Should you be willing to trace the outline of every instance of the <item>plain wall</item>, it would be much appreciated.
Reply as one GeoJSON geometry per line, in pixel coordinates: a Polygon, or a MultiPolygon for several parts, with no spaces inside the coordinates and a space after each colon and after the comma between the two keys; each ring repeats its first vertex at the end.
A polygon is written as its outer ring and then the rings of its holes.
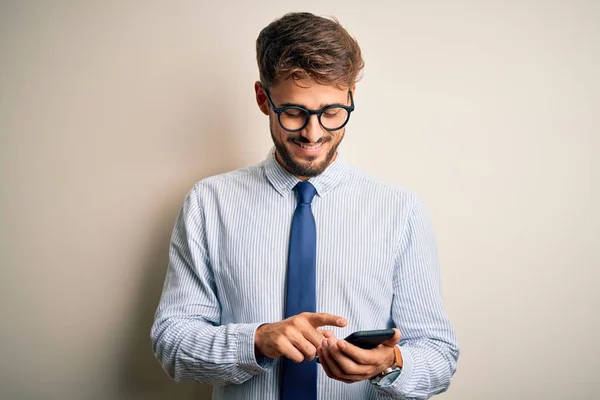
{"type": "Polygon", "coordinates": [[[456,329],[462,353],[447,399],[596,399],[600,372],[599,216],[600,91],[600,1],[375,1],[343,0],[291,2],[143,1],[1,1],[0,6],[0,327],[0,399],[210,399],[210,388],[192,383],[174,384],[162,371],[151,351],[149,331],[164,279],[170,234],[185,193],[201,178],[262,161],[272,146],[266,119],[256,107],[252,86],[258,77],[254,43],[261,28],[286,12],[304,10],[337,17],[362,46],[367,68],[356,92],[356,107],[342,148],[347,159],[363,170],[419,193],[431,212],[438,237],[447,310],[456,329]]]}

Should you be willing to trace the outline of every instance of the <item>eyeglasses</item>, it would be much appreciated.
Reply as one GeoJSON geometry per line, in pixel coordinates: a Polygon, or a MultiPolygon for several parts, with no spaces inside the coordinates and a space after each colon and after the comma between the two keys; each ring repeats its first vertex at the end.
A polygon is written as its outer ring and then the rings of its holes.
{"type": "Polygon", "coordinates": [[[351,104],[350,106],[339,104],[334,104],[328,105],[318,110],[310,110],[298,105],[287,105],[280,107],[276,107],[273,102],[268,91],[265,90],[266,95],[273,110],[278,116],[278,120],[281,127],[288,132],[298,132],[303,130],[308,125],[312,114],[316,115],[321,126],[328,131],[336,131],[344,127],[349,122],[350,114],[354,109],[354,103],[351,90],[349,93],[351,104]]]}

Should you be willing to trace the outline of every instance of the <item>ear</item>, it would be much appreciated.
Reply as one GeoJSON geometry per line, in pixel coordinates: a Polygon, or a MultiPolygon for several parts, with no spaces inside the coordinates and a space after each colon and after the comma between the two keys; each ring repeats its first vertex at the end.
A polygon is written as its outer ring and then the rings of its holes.
{"type": "Polygon", "coordinates": [[[269,107],[268,100],[266,95],[265,90],[262,85],[259,81],[255,81],[255,89],[256,101],[259,108],[265,115],[269,115],[269,107]]]}

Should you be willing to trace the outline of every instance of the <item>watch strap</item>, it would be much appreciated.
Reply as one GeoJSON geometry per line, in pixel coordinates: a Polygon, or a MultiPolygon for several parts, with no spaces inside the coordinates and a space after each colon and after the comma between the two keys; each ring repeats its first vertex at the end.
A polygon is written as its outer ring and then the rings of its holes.
{"type": "Polygon", "coordinates": [[[401,371],[403,362],[400,350],[398,346],[393,346],[394,354],[394,361],[392,365],[384,370],[382,372],[370,379],[371,383],[380,386],[380,380],[386,376],[396,371],[401,371]]]}
{"type": "Polygon", "coordinates": [[[394,346],[394,364],[392,367],[392,368],[401,367],[403,364],[402,356],[400,350],[398,346],[394,346]]]}

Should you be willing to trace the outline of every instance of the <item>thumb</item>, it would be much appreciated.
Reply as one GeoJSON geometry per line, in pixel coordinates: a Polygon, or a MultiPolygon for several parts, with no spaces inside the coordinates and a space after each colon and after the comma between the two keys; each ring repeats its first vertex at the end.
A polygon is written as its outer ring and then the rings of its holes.
{"type": "Polygon", "coordinates": [[[311,313],[307,315],[308,322],[315,328],[323,326],[332,326],[343,327],[347,325],[347,320],[344,318],[330,314],[324,313],[311,313]]]}
{"type": "Polygon", "coordinates": [[[394,336],[391,338],[381,344],[389,347],[392,347],[399,343],[401,335],[400,331],[396,328],[393,328],[395,332],[394,336]]]}

